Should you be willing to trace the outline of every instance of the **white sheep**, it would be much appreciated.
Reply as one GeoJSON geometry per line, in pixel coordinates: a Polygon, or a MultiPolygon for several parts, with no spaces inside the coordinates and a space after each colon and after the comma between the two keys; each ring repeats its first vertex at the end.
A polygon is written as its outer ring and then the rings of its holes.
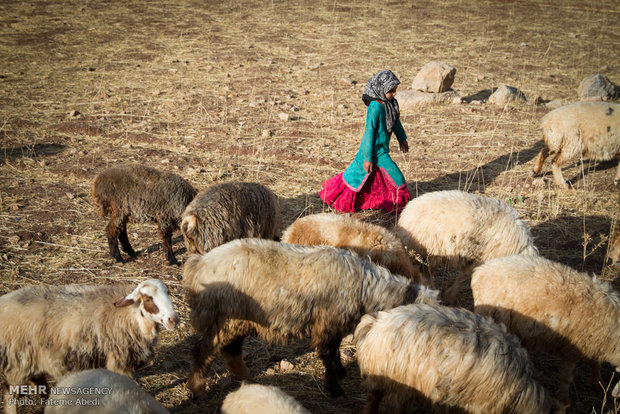
{"type": "Polygon", "coordinates": [[[126,228],[129,221],[138,222],[156,222],[158,226],[158,232],[170,265],[177,264],[172,247],[172,237],[174,230],[179,228],[182,213],[196,194],[196,190],[180,176],[169,173],[163,173],[153,168],[140,165],[120,165],[108,169],[100,173],[92,183],[91,189],[95,207],[101,217],[111,217],[106,229],[110,254],[118,262],[122,262],[119,246],[130,256],[134,256],[135,252],[129,241],[126,228]]]}
{"type": "Polygon", "coordinates": [[[298,401],[275,386],[268,386],[257,384],[244,384],[239,389],[228,394],[224,400],[221,409],[221,414],[311,414],[298,401]]]}
{"type": "MultiPolygon", "coordinates": [[[[400,240],[389,230],[381,226],[361,221],[346,215],[330,213],[320,213],[299,218],[288,227],[282,234],[281,242],[305,245],[327,245],[352,251],[358,254],[363,259],[367,258],[374,263],[385,267],[393,273],[400,274],[414,280],[419,283],[421,278],[419,270],[411,261],[400,240]]],[[[422,282],[428,284],[426,280],[422,282]]]]}
{"type": "Polygon", "coordinates": [[[227,182],[214,185],[200,192],[185,209],[182,216],[181,228],[188,252],[203,254],[220,245],[235,239],[252,237],[274,239],[278,233],[281,222],[277,197],[267,188],[261,184],[249,182],[227,182]]]}
{"type": "Polygon", "coordinates": [[[358,364],[367,389],[367,402],[364,414],[375,414],[384,395],[392,412],[405,412],[409,402],[415,401],[419,404],[428,404],[437,409],[459,409],[470,414],[491,414],[516,413],[529,414],[550,412],[552,400],[545,389],[535,380],[533,367],[525,350],[521,347],[517,338],[507,332],[505,328],[484,317],[463,309],[421,304],[402,306],[387,311],[364,315],[355,332],[358,364]]]}
{"type": "MultiPolygon", "coordinates": [[[[620,159],[620,104],[616,104],[604,102],[577,102],[556,109],[550,112],[543,117],[540,124],[546,146],[540,152],[533,169],[533,175],[539,174],[546,158],[551,154],[552,158],[552,169],[555,185],[564,188],[569,188],[563,176],[560,165],[562,161],[567,160],[580,156],[590,158],[596,161],[605,161],[614,158],[620,159]]],[[[620,163],[616,172],[614,184],[617,185],[620,180],[620,163]]]]}
{"type": "Polygon", "coordinates": [[[190,318],[193,326],[202,336],[202,340],[195,344],[193,365],[188,384],[195,396],[204,397],[207,373],[216,351],[221,351],[227,370],[237,377],[244,378],[250,374],[241,356],[244,336],[255,333],[269,342],[285,342],[306,335],[311,335],[311,347],[316,350],[325,367],[325,387],[333,397],[344,393],[337,380],[347,373],[341,362],[339,348],[342,338],[352,332],[363,314],[417,301],[436,301],[437,292],[415,283],[411,280],[361,259],[352,252],[325,246],[302,246],[261,239],[239,239],[220,246],[203,255],[192,255],[184,266],[183,284],[191,311],[190,318]]]}
{"type": "MultiPolygon", "coordinates": [[[[520,337],[525,348],[532,351],[542,351],[558,354],[561,359],[559,367],[560,384],[558,395],[561,402],[565,404],[569,403],[569,386],[573,379],[577,362],[583,359],[591,362],[593,379],[600,379],[598,362],[607,361],[620,370],[620,296],[610,284],[561,264],[541,257],[512,256],[492,260],[475,269],[471,282],[476,312],[490,316],[497,321],[505,324],[511,332],[520,337]]],[[[617,384],[613,391],[613,396],[620,396],[620,388],[617,384]]]]}
{"type": "Polygon", "coordinates": [[[410,201],[402,212],[395,229],[395,233],[402,241],[405,247],[421,256],[423,263],[423,269],[430,277],[439,264],[444,261],[450,266],[461,270],[455,281],[445,294],[446,303],[455,303],[458,292],[469,281],[473,267],[490,259],[515,254],[538,254],[528,227],[520,218],[516,210],[501,200],[455,190],[426,193],[410,201]]]}
{"type": "Polygon", "coordinates": [[[152,396],[137,385],[130,377],[103,369],[91,369],[70,374],[62,378],[55,386],[51,388],[49,397],[45,402],[45,414],[116,414],[120,413],[143,414],[166,414],[170,412],[152,396]]]}
{"type": "Polygon", "coordinates": [[[103,367],[115,372],[130,375],[138,366],[152,359],[160,326],[173,330],[179,321],[169,297],[166,286],[159,280],[152,279],[141,282],[134,290],[132,285],[100,286],[84,286],[78,285],[25,287],[0,297],[0,368],[5,380],[3,384],[6,413],[16,413],[16,406],[8,403],[17,386],[26,384],[31,380],[46,386],[48,378],[57,379],[72,371],[103,367]]]}

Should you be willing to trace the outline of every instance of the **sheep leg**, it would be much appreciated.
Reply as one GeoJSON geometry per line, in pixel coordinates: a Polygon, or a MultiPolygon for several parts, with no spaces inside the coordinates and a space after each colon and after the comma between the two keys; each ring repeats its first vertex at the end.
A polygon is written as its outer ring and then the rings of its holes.
{"type": "Polygon", "coordinates": [[[8,384],[4,384],[2,388],[4,388],[3,396],[4,398],[4,413],[7,414],[17,414],[17,405],[15,404],[11,404],[9,403],[12,398],[14,398],[11,393],[10,393],[8,384]]]}
{"type": "Polygon", "coordinates": [[[461,270],[457,276],[454,282],[451,286],[446,292],[445,297],[445,303],[448,305],[454,305],[456,302],[457,296],[460,291],[470,278],[471,271],[469,271],[470,267],[461,270]]]}
{"type": "Polygon", "coordinates": [[[554,181],[557,186],[561,188],[568,189],[569,187],[568,183],[564,179],[561,169],[560,164],[562,160],[562,153],[560,152],[552,159],[552,170],[554,181]]]}
{"type": "Polygon", "coordinates": [[[345,393],[338,382],[338,372],[342,374],[342,370],[346,371],[342,365],[341,361],[336,362],[336,358],[340,358],[339,348],[342,338],[340,337],[335,337],[322,344],[317,347],[317,354],[324,364],[325,370],[325,388],[330,393],[331,397],[335,398],[345,393]],[[340,370],[337,366],[340,365],[340,370]]]}
{"type": "Polygon", "coordinates": [[[600,372],[601,364],[597,361],[590,361],[590,379],[592,384],[594,388],[599,388],[602,386],[603,380],[600,372]]]}
{"type": "Polygon", "coordinates": [[[384,394],[381,390],[369,390],[367,393],[366,403],[364,409],[363,414],[377,414],[378,412],[379,406],[384,394]]]}
{"type": "Polygon", "coordinates": [[[532,175],[534,176],[539,174],[545,161],[549,155],[550,151],[548,147],[546,145],[540,152],[538,156],[534,167],[532,171],[532,175]]]}
{"type": "Polygon", "coordinates": [[[620,182],[620,154],[616,155],[616,157],[618,160],[618,164],[614,181],[614,185],[617,186],[620,182]]]}
{"type": "Polygon", "coordinates": [[[561,360],[558,367],[559,373],[559,378],[560,382],[557,394],[557,398],[560,403],[564,404],[565,407],[569,407],[570,403],[569,391],[570,385],[573,381],[576,367],[576,362],[572,360],[561,360]]]}
{"type": "Polygon", "coordinates": [[[206,378],[209,368],[215,357],[213,350],[212,341],[203,338],[194,344],[193,351],[193,358],[192,369],[188,379],[188,387],[194,396],[195,398],[204,399],[206,396],[205,388],[207,383],[206,378]]]}
{"type": "Polygon", "coordinates": [[[120,253],[119,246],[119,242],[118,238],[120,233],[120,229],[124,220],[120,217],[116,216],[113,214],[106,228],[106,234],[108,239],[109,251],[110,255],[118,262],[123,262],[122,257],[120,253]]]}
{"type": "Polygon", "coordinates": [[[222,356],[224,360],[226,369],[234,376],[239,379],[244,379],[250,377],[250,372],[245,363],[242,357],[242,347],[244,339],[244,336],[235,337],[231,342],[221,347],[222,356]]]}
{"type": "Polygon", "coordinates": [[[126,222],[124,222],[121,227],[119,233],[118,239],[120,243],[122,250],[130,256],[135,256],[136,253],[132,247],[129,241],[127,233],[126,222]]]}
{"type": "Polygon", "coordinates": [[[159,234],[162,239],[163,247],[168,259],[169,265],[179,265],[175,257],[172,247],[172,240],[173,228],[168,226],[164,227],[160,224],[158,224],[158,230],[159,234]]]}

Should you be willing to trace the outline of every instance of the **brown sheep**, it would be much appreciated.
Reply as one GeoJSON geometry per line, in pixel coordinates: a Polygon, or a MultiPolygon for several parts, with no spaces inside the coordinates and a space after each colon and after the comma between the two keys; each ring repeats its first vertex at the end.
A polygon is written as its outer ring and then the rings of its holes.
{"type": "Polygon", "coordinates": [[[172,249],[172,235],[175,229],[178,229],[181,216],[185,208],[195,196],[196,190],[187,182],[177,175],[169,173],[163,173],[155,169],[139,165],[122,165],[106,169],[96,177],[92,185],[92,195],[98,214],[102,217],[110,216],[110,220],[106,228],[110,254],[118,262],[123,262],[119,248],[119,240],[122,249],[130,256],[136,255],[128,239],[126,226],[128,221],[139,222],[145,222],[152,221],[158,223],[158,231],[163,243],[163,247],[170,265],[178,264],[172,249]]]}
{"type": "Polygon", "coordinates": [[[277,198],[269,189],[259,183],[241,182],[227,182],[214,185],[200,192],[188,206],[183,213],[181,227],[188,252],[203,254],[218,246],[234,239],[251,237],[271,239],[275,238],[280,226],[280,216],[277,198]]]}

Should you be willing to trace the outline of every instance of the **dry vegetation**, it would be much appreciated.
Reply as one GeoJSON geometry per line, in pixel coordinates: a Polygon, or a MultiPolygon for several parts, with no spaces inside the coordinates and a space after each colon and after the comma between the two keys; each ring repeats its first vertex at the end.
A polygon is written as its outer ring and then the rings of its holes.
{"type": "MultiPolygon", "coordinates": [[[[551,184],[548,164],[545,179],[533,181],[527,177],[541,144],[537,122],[548,110],[532,104],[536,97],[575,102],[577,85],[587,74],[602,73],[620,84],[620,9],[617,0],[515,1],[263,1],[2,1],[0,5],[0,294],[31,284],[106,283],[156,277],[169,284],[175,305],[186,322],[188,311],[180,287],[181,268],[167,266],[154,225],[129,226],[130,239],[141,254],[125,264],[116,264],[108,255],[102,220],[93,212],[89,191],[93,177],[106,167],[130,160],[178,173],[199,188],[226,180],[254,180],[269,186],[280,198],[284,225],[305,214],[326,210],[317,195],[322,181],[345,169],[357,150],[363,130],[365,110],[360,98],[365,81],[379,69],[392,68],[407,89],[421,65],[437,59],[457,66],[455,89],[462,97],[482,94],[504,82],[524,91],[530,103],[502,108],[475,103],[424,107],[401,115],[412,148],[408,155],[393,154],[408,180],[412,194],[458,188],[509,200],[529,222],[543,256],[601,275],[620,288],[619,269],[606,266],[607,238],[618,219],[618,190],[612,185],[616,162],[574,162],[565,167],[565,176],[572,181],[572,190],[556,190],[551,184]]],[[[350,376],[342,383],[347,396],[333,401],[322,392],[322,366],[302,342],[283,347],[249,340],[247,346],[253,381],[280,386],[315,413],[359,412],[365,401],[351,344],[343,345],[350,376]],[[295,365],[289,372],[278,368],[283,357],[295,365]]],[[[163,335],[157,359],[134,375],[141,385],[175,413],[214,412],[232,386],[221,364],[214,367],[209,402],[191,401],[185,386],[191,332],[188,328],[163,335]]],[[[604,401],[604,391],[590,388],[587,368],[581,366],[571,393],[574,413],[618,412],[618,402],[604,401]]],[[[538,358],[542,381],[555,388],[555,359],[538,358]]],[[[365,211],[357,216],[379,224],[392,225],[395,217],[365,211]]],[[[174,240],[181,261],[186,257],[180,237],[174,240]]],[[[604,380],[609,381],[613,371],[605,365],[604,380]]]]}

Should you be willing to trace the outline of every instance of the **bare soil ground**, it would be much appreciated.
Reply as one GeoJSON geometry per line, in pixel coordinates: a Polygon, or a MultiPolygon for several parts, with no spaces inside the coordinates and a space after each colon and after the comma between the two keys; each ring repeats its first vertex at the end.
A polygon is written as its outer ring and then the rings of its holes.
{"type": "MultiPolygon", "coordinates": [[[[27,285],[75,283],[107,284],[156,277],[166,282],[182,319],[187,322],[188,308],[180,288],[181,267],[167,267],[154,225],[132,225],[128,235],[141,254],[134,259],[119,265],[108,256],[103,221],[94,214],[89,186],[97,172],[121,162],[142,163],[180,174],[200,189],[225,180],[252,180],[268,185],[279,197],[285,226],[301,216],[326,210],[318,196],[321,182],[343,170],[355,155],[364,129],[365,108],[360,98],[366,80],[380,69],[390,68],[402,79],[401,91],[408,88],[420,67],[432,59],[447,62],[458,68],[453,88],[463,97],[488,96],[488,91],[503,83],[522,89],[529,103],[499,107],[475,102],[422,107],[401,114],[412,150],[405,156],[393,148],[393,156],[407,177],[412,196],[436,190],[461,189],[509,201],[529,223],[542,255],[603,277],[620,287],[619,270],[606,264],[607,239],[618,219],[618,189],[612,185],[617,161],[597,163],[572,159],[563,170],[573,189],[560,191],[552,186],[548,164],[545,176],[534,181],[527,176],[542,145],[538,123],[548,109],[532,104],[537,97],[569,103],[577,100],[576,87],[584,77],[599,72],[620,83],[620,8],[616,0],[516,1],[465,0],[427,1],[147,1],[3,0],[0,9],[0,295],[27,285]]],[[[350,376],[342,383],[347,395],[334,400],[323,394],[323,368],[304,342],[274,347],[250,338],[246,345],[252,381],[280,386],[315,413],[359,413],[365,402],[353,345],[342,345],[350,376]],[[289,372],[279,369],[282,358],[295,365],[289,372]]],[[[134,374],[138,382],[174,413],[216,412],[226,394],[236,386],[219,362],[214,365],[208,401],[192,401],[186,386],[192,330],[188,328],[162,334],[156,360],[134,374]]],[[[588,383],[588,368],[580,365],[572,391],[572,413],[618,412],[618,405],[588,383]]],[[[553,390],[557,382],[555,358],[535,355],[541,380],[553,390]]],[[[365,211],[357,217],[390,227],[397,217],[365,211]]],[[[174,243],[181,261],[187,258],[178,233],[174,243]]],[[[443,270],[437,277],[439,288],[452,276],[443,270]]],[[[609,382],[614,370],[604,365],[603,378],[609,382]]],[[[460,304],[471,306],[471,295],[460,304]]]]}

